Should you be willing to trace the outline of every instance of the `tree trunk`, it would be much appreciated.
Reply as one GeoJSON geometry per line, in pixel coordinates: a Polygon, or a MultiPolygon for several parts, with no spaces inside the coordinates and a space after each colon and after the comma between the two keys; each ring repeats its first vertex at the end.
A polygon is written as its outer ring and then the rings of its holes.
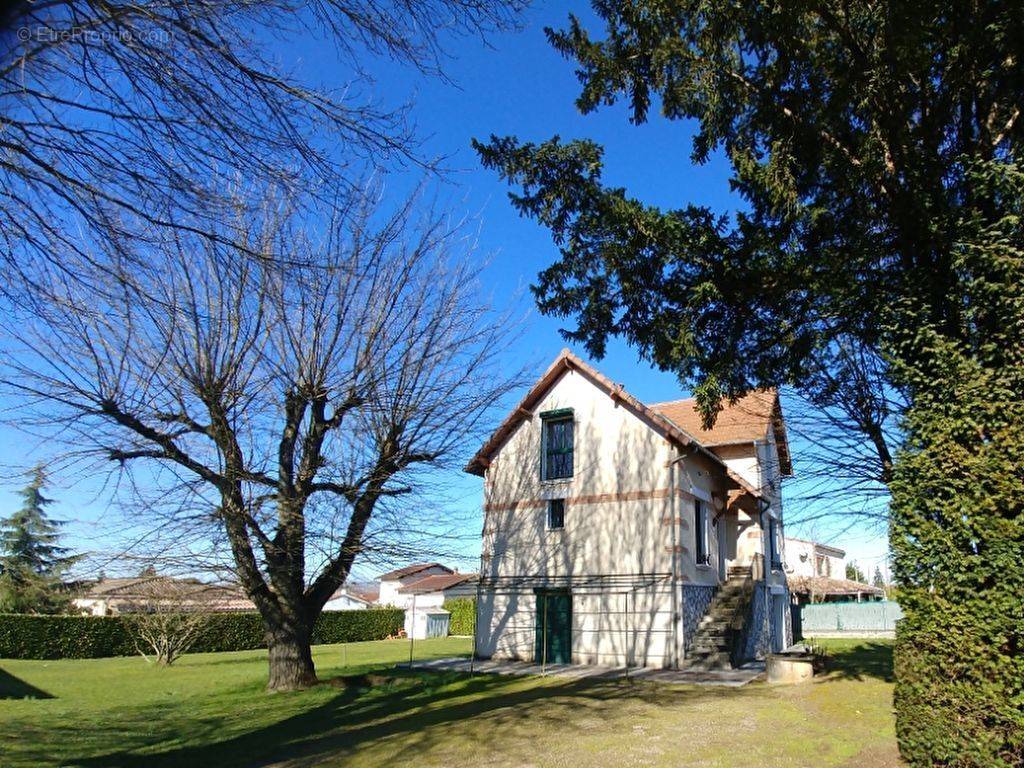
{"type": "Polygon", "coordinates": [[[269,653],[269,679],[267,689],[271,691],[282,691],[303,689],[316,684],[317,679],[311,653],[312,624],[308,626],[282,626],[267,630],[267,638],[269,653]]]}

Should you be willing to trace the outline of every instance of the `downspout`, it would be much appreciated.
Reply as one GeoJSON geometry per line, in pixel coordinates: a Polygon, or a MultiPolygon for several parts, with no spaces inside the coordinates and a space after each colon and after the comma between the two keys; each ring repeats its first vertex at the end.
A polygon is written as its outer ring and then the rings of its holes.
{"type": "Polygon", "coordinates": [[[762,577],[764,598],[764,617],[762,630],[766,630],[769,641],[768,652],[771,653],[771,608],[770,587],[768,578],[772,567],[770,560],[771,543],[768,539],[770,535],[770,523],[767,527],[765,523],[771,503],[763,498],[757,502],[761,505],[759,516],[763,535],[766,546],[763,547],[762,560],[764,564],[764,572],[762,577]]]}
{"type": "Polygon", "coordinates": [[[678,580],[678,566],[679,554],[677,550],[678,539],[677,534],[678,517],[676,511],[676,462],[672,460],[673,446],[670,441],[669,446],[670,461],[669,466],[669,517],[671,533],[671,594],[672,624],[672,646],[670,660],[670,668],[678,668],[680,661],[680,635],[679,626],[681,622],[679,592],[683,587],[678,580]]]}
{"type": "MultiPolygon", "coordinates": [[[[477,582],[474,614],[474,623],[470,669],[471,676],[475,671],[475,664],[478,654],[478,642],[482,601],[481,597],[482,591],[482,583],[485,573],[484,545],[486,541],[488,526],[488,507],[490,492],[490,478],[491,470],[489,466],[484,469],[482,523],[480,565],[477,582]]],[[[488,626],[488,634],[490,629],[490,620],[488,626]]],[[[493,562],[493,551],[491,557],[493,562]]]]}

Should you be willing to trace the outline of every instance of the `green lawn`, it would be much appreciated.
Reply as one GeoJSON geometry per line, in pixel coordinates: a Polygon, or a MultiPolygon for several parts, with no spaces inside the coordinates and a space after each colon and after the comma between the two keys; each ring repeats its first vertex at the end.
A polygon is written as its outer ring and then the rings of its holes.
{"type": "MultiPolygon", "coordinates": [[[[188,655],[170,669],[155,668],[136,658],[71,661],[0,661],[0,766],[120,766],[124,768],[278,765],[283,766],[623,766],[840,766],[897,766],[891,709],[891,647],[882,641],[829,641],[834,670],[806,686],[772,687],[758,682],[739,689],[660,686],[644,683],[397,673],[391,681],[370,688],[329,683],[305,692],[265,694],[265,652],[188,655]]],[[[321,680],[390,668],[409,654],[407,642],[383,642],[315,647],[314,654],[321,680]]],[[[418,659],[469,653],[469,640],[453,638],[416,643],[418,659]]]]}

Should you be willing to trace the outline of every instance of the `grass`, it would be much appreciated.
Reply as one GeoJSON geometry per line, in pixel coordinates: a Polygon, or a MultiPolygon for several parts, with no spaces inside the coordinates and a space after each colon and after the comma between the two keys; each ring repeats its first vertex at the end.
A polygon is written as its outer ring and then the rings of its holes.
{"type": "MultiPolygon", "coordinates": [[[[265,694],[266,652],[187,655],[170,669],[155,668],[136,658],[71,661],[0,661],[0,766],[119,766],[123,768],[231,766],[574,766],[736,766],[897,766],[891,707],[891,646],[884,641],[830,641],[823,643],[832,655],[831,672],[806,686],[776,687],[755,683],[740,689],[697,688],[616,681],[570,681],[558,678],[516,678],[396,671],[386,683],[371,688],[325,684],[304,692],[265,694]]],[[[317,670],[323,680],[390,668],[409,657],[407,642],[386,641],[314,648],[317,670]]],[[[417,659],[469,653],[468,639],[450,639],[416,642],[417,659]]]]}

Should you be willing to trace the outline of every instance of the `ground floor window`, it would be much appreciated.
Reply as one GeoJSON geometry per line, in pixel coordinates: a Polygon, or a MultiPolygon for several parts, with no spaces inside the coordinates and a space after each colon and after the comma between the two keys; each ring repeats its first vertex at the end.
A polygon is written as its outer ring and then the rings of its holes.
{"type": "Polygon", "coordinates": [[[565,500],[560,498],[558,499],[552,499],[548,501],[547,521],[547,528],[555,530],[564,528],[565,508],[565,500]]]}
{"type": "Polygon", "coordinates": [[[707,565],[709,561],[707,508],[704,502],[697,498],[694,503],[695,545],[696,564],[707,565]]]}

